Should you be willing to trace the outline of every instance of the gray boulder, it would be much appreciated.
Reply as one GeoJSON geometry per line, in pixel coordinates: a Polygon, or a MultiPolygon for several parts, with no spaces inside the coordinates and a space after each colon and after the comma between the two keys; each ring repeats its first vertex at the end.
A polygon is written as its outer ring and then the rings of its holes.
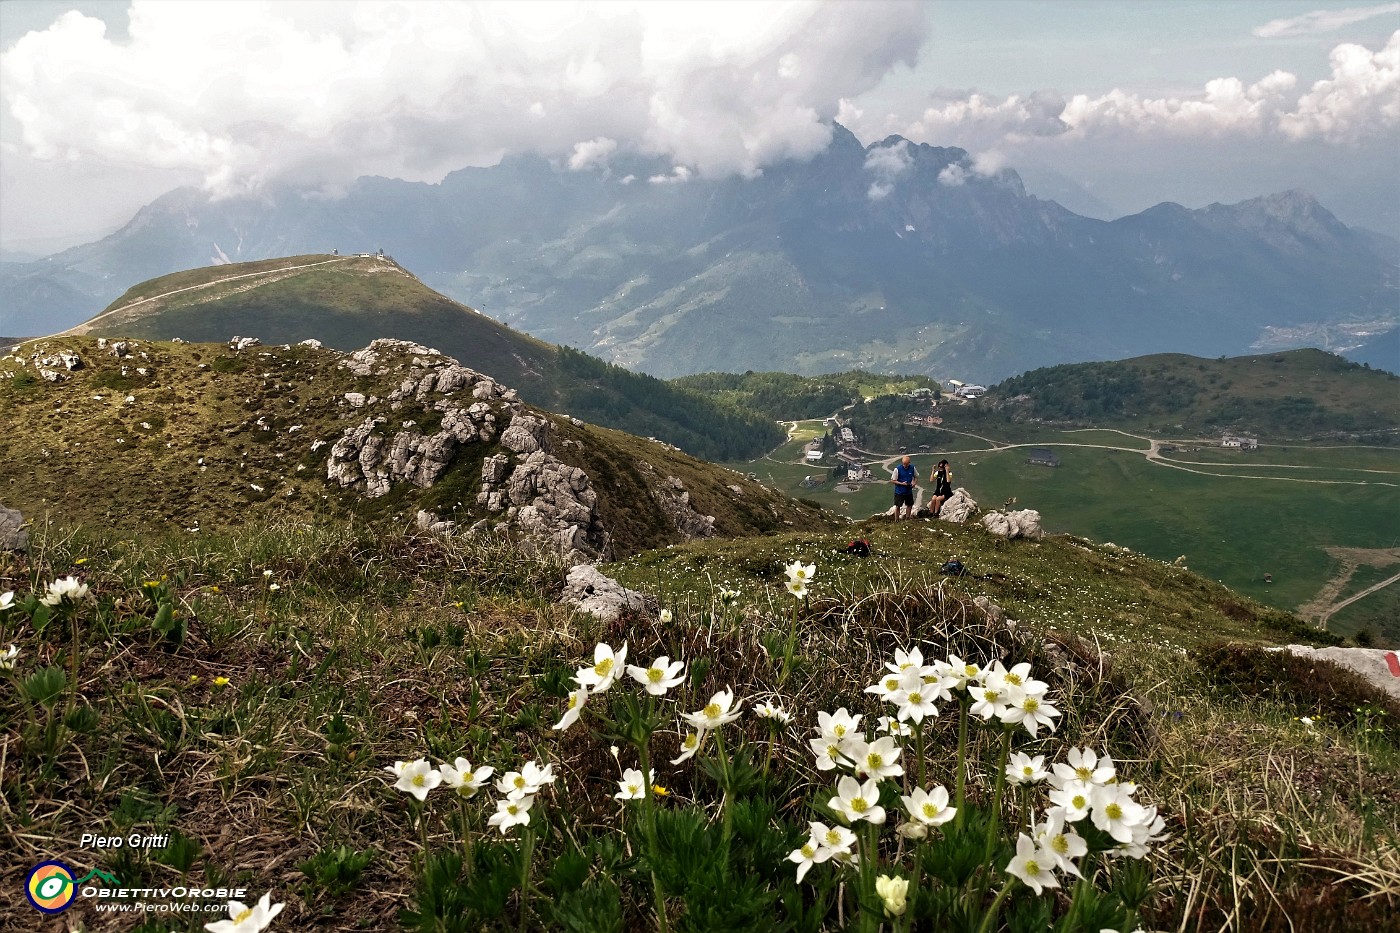
{"type": "Polygon", "coordinates": [[[24,520],[21,512],[0,505],[0,551],[18,551],[27,552],[29,547],[29,538],[28,533],[23,526],[24,520]]]}
{"type": "Polygon", "coordinates": [[[1044,534],[1040,524],[1040,515],[1035,509],[1004,512],[992,511],[982,516],[982,524],[991,533],[1008,539],[1025,538],[1038,541],[1044,534]]]}
{"type": "Polygon", "coordinates": [[[963,524],[977,512],[977,504],[963,487],[957,487],[952,495],[942,504],[938,518],[952,523],[963,524]]]}
{"type": "Polygon", "coordinates": [[[599,571],[592,564],[578,564],[569,571],[560,602],[605,621],[612,621],[625,610],[654,614],[660,610],[656,597],[629,589],[599,571]]]}

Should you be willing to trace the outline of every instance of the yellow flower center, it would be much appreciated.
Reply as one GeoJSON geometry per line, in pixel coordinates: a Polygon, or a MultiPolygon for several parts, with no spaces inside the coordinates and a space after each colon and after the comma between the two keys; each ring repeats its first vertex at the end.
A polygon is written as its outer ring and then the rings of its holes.
{"type": "Polygon", "coordinates": [[[1116,820],[1120,819],[1123,815],[1123,811],[1120,805],[1116,803],[1111,803],[1105,808],[1105,812],[1109,819],[1116,820]]]}
{"type": "Polygon", "coordinates": [[[412,782],[415,786],[421,787],[425,785],[425,777],[421,774],[413,775],[412,782]]]}
{"type": "Polygon", "coordinates": [[[872,769],[877,769],[883,766],[883,756],[878,753],[870,753],[867,758],[867,762],[872,769]]]}
{"type": "Polygon", "coordinates": [[[1023,766],[1023,776],[1029,777],[1033,775],[1034,771],[1031,765],[1023,766]]]}
{"type": "Polygon", "coordinates": [[[986,689],[984,692],[984,699],[988,702],[993,703],[997,702],[1000,694],[999,691],[992,689],[986,689]]]}
{"type": "Polygon", "coordinates": [[[815,854],[815,850],[809,842],[803,845],[800,850],[803,857],[807,859],[813,858],[815,854]]]}
{"type": "Polygon", "coordinates": [[[713,719],[718,718],[721,714],[721,707],[716,703],[712,702],[706,706],[702,712],[707,719],[713,719]]]}
{"type": "Polygon", "coordinates": [[[1072,804],[1075,809],[1082,809],[1086,807],[1087,801],[1083,795],[1077,795],[1072,798],[1072,804]]]}
{"type": "Polygon", "coordinates": [[[829,829],[824,836],[826,843],[830,846],[835,846],[839,844],[841,840],[841,835],[836,829],[829,829]]]}
{"type": "Polygon", "coordinates": [[[523,777],[523,775],[516,775],[513,781],[514,786],[519,789],[523,789],[527,786],[527,782],[523,777]]]}
{"type": "Polygon", "coordinates": [[[1037,862],[1033,860],[1028,860],[1025,865],[1026,874],[1033,876],[1037,876],[1043,871],[1037,862]]]}
{"type": "Polygon", "coordinates": [[[891,692],[897,690],[899,681],[898,678],[890,677],[885,682],[885,689],[891,692]]]}
{"type": "Polygon", "coordinates": [[[858,797],[850,801],[850,808],[857,813],[864,813],[869,807],[868,802],[862,798],[858,797]]]}
{"type": "Polygon", "coordinates": [[[845,726],[841,725],[836,725],[833,729],[833,734],[838,738],[843,738],[845,735],[847,730],[845,726]]]}
{"type": "Polygon", "coordinates": [[[966,677],[971,678],[977,677],[979,672],[977,666],[973,664],[966,664],[964,667],[964,672],[966,677]]]}
{"type": "Polygon", "coordinates": [[[828,745],[827,751],[828,757],[834,760],[840,755],[840,750],[839,745],[835,744],[828,745]]]}
{"type": "Polygon", "coordinates": [[[1039,708],[1039,701],[1033,697],[1027,697],[1024,701],[1023,708],[1026,712],[1033,713],[1039,708]]]}
{"type": "Polygon", "coordinates": [[[512,803],[507,805],[507,811],[509,815],[513,816],[517,815],[519,811],[517,805],[512,803]]]}
{"type": "Polygon", "coordinates": [[[1076,776],[1081,780],[1088,781],[1092,776],[1092,771],[1087,767],[1081,766],[1075,770],[1076,776]]]}
{"type": "Polygon", "coordinates": [[[939,808],[931,802],[925,802],[921,809],[924,817],[930,820],[938,816],[939,808]]]}
{"type": "Polygon", "coordinates": [[[250,917],[254,912],[252,908],[246,908],[232,919],[235,925],[242,923],[250,917]]]}
{"type": "Polygon", "coordinates": [[[661,668],[653,667],[648,669],[647,674],[648,680],[653,683],[659,683],[663,678],[665,673],[661,668]]]}
{"type": "Polygon", "coordinates": [[[577,694],[570,694],[568,701],[567,709],[571,710],[577,707],[578,703],[578,698],[577,694]]]}
{"type": "Polygon", "coordinates": [[[595,673],[601,677],[606,677],[611,670],[614,662],[612,658],[606,658],[596,663],[594,669],[595,673]]]}
{"type": "Polygon", "coordinates": [[[627,784],[627,791],[629,795],[636,795],[639,790],[639,786],[635,784],[627,784]]]}
{"type": "Polygon", "coordinates": [[[1069,846],[1067,838],[1063,834],[1052,837],[1050,842],[1051,848],[1058,853],[1063,854],[1067,853],[1069,846]]]}
{"type": "Polygon", "coordinates": [[[1023,683],[1022,678],[1018,675],[1014,673],[1007,673],[1004,678],[1008,683],[1019,686],[1023,683]]]}
{"type": "Polygon", "coordinates": [[[909,695],[909,702],[912,704],[922,704],[923,701],[921,693],[917,692],[911,692],[909,695]]]}
{"type": "Polygon", "coordinates": [[[688,734],[683,743],[683,748],[688,750],[694,748],[698,745],[698,735],[694,734],[688,734]]]}

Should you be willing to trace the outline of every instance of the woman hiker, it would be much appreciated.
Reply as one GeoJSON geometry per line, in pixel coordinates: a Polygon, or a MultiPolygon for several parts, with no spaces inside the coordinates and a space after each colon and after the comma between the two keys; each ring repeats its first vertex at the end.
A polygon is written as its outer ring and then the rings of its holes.
{"type": "Polygon", "coordinates": [[[933,477],[934,489],[931,509],[933,517],[938,518],[943,503],[953,495],[952,478],[952,472],[948,461],[944,459],[938,462],[933,477]]]}

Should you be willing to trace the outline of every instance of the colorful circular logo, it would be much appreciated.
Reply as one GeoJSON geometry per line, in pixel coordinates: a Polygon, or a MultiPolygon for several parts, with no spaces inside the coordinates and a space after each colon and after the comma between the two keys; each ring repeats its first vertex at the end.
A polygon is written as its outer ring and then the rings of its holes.
{"type": "Polygon", "coordinates": [[[57,914],[67,909],[74,900],[76,893],[74,873],[70,867],[58,861],[46,861],[37,865],[30,871],[26,880],[25,893],[32,906],[45,914],[57,914]]]}

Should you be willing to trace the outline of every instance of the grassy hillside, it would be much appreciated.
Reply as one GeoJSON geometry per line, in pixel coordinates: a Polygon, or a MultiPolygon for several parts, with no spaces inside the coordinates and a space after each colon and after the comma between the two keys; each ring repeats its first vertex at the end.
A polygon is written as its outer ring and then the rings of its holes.
{"type": "Polygon", "coordinates": [[[988,425],[1009,422],[1060,422],[1197,436],[1232,431],[1273,439],[1289,439],[1363,436],[1371,443],[1395,443],[1400,436],[1400,377],[1365,367],[1324,351],[1308,349],[1272,354],[1211,360],[1176,354],[1163,354],[1113,362],[1070,364],[1035,370],[1002,382],[976,404],[953,409],[950,425],[988,425]]]}
{"type": "MultiPolygon", "coordinates": [[[[15,591],[17,607],[0,611],[4,639],[18,646],[0,701],[6,743],[0,871],[17,880],[44,859],[110,874],[126,887],[233,886],[286,905],[270,930],[617,931],[666,928],[704,933],[889,930],[871,886],[877,873],[909,880],[906,917],[916,930],[964,931],[1198,929],[1301,933],[1383,929],[1400,906],[1396,828],[1400,823],[1400,709],[1325,665],[1247,648],[1310,637],[1296,622],[1187,571],[1076,539],[1006,543],[973,529],[917,523],[863,525],[878,553],[866,561],[838,554],[847,532],[694,544],[647,553],[610,568],[628,583],[658,592],[669,619],[634,614],[606,623],[555,604],[564,569],[493,540],[445,540],[322,522],[255,522],[203,536],[148,536],[119,518],[58,535],[38,528],[32,559],[0,553],[0,593],[15,591]],[[807,839],[809,820],[841,825],[828,806],[839,771],[817,771],[808,744],[819,713],[842,706],[865,717],[860,732],[892,708],[865,691],[895,650],[917,646],[928,658],[1028,661],[1062,714],[1053,735],[968,723],[965,800],[958,790],[959,702],[944,703],[897,752],[905,773],[880,781],[886,824],[854,824],[867,873],[834,860],[815,865],[800,884],[788,855],[807,839]],[[1045,805],[1044,787],[1001,788],[1002,744],[1056,763],[1081,744],[1111,755],[1140,800],[1158,805],[1166,830],[1142,860],[1084,857],[1086,883],[1034,893],[1004,872],[1028,806],[1045,805]],[[591,663],[596,642],[628,643],[628,664],[667,655],[685,666],[667,697],[648,697],[628,676],[586,702],[579,723],[557,730],[577,666],[591,663]],[[395,787],[394,761],[455,762],[497,771],[473,797],[438,786],[421,803],[395,787]],[[487,822],[502,798],[493,781],[530,760],[551,765],[555,780],[533,798],[529,824],[501,832],[487,822]],[[679,764],[680,714],[730,687],[744,713],[679,764]],[[916,841],[896,834],[910,786],[944,787],[963,813],[916,841]],[[91,587],[88,596],[41,612],[30,594],[67,573],[91,587]],[[624,769],[642,767],[649,753],[657,790],[639,800],[616,800],[624,769]],[[815,565],[810,597],[800,603],[784,593],[782,563],[797,558],[815,565]],[[165,836],[153,849],[83,847],[82,833],[165,836]],[[990,623],[971,600],[985,594],[1007,609],[1016,629],[990,623]],[[954,554],[986,579],[939,577],[937,564],[954,554]],[[749,710],[764,701],[791,712],[791,724],[760,718],[749,710]]],[[[52,928],[198,932],[213,914],[102,914],[81,897],[52,928]]],[[[0,886],[0,908],[30,929],[45,929],[14,883],[0,886]]],[[[1107,845],[1085,818],[1075,828],[1097,848],[1107,845]]]]}
{"type": "Polygon", "coordinates": [[[938,392],[938,383],[926,376],[888,376],[858,370],[817,376],[801,376],[788,373],[706,373],[672,379],[674,385],[701,393],[734,406],[755,410],[775,420],[792,420],[824,417],[856,400],[866,397],[897,394],[925,388],[938,392]]]}
{"type": "Polygon", "coordinates": [[[338,349],[355,349],[379,337],[395,337],[434,347],[520,391],[533,404],[643,436],[656,436],[710,460],[754,455],[775,445],[781,436],[770,422],[753,412],[719,405],[655,379],[531,338],[430,289],[397,264],[381,257],[311,255],[194,269],[137,284],[96,317],[73,329],[72,333],[163,340],[178,338],[193,342],[222,342],[235,335],[257,336],[266,344],[295,343],[311,337],[338,349]]]}
{"type": "MultiPolygon", "coordinates": [[[[375,413],[431,435],[443,414],[413,399],[392,406],[352,408],[344,394],[386,397],[401,377],[358,377],[339,365],[345,356],[330,349],[260,347],[236,353],[224,345],[139,342],[119,361],[90,337],[61,337],[25,344],[23,356],[76,352],[85,364],[51,384],[14,356],[0,361],[0,501],[39,521],[50,519],[61,525],[129,525],[168,530],[227,527],[272,515],[358,517],[407,524],[421,507],[467,524],[483,516],[475,502],[483,459],[498,448],[475,443],[461,448],[447,473],[427,490],[402,483],[380,499],[363,499],[327,482],[327,457],[341,432],[375,413]]],[[[822,525],[830,520],[737,475],[651,441],[547,414],[554,426],[556,455],[590,474],[599,496],[598,508],[614,547],[623,553],[682,540],[649,492],[676,476],[701,514],[714,516],[720,534],[751,534],[786,527],[785,522],[822,525]]]]}

